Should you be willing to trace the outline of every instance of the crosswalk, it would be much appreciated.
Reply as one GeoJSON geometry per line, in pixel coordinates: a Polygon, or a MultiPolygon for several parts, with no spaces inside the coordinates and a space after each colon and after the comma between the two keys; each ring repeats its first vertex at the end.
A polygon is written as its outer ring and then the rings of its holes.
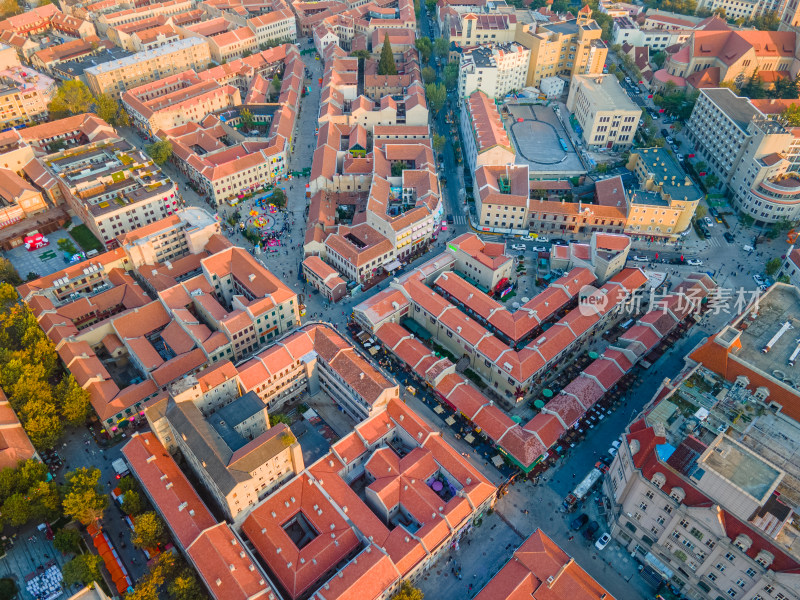
{"type": "Polygon", "coordinates": [[[465,225],[467,224],[467,220],[466,216],[462,215],[454,215],[454,224],[459,225],[465,225]]]}
{"type": "Polygon", "coordinates": [[[720,237],[716,237],[712,236],[704,240],[708,248],[722,247],[728,245],[724,238],[720,237]]]}

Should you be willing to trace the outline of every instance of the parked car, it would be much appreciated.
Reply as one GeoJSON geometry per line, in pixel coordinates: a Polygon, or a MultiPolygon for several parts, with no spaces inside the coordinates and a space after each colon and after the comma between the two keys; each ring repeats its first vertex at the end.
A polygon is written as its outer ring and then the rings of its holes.
{"type": "Polygon", "coordinates": [[[666,142],[671,145],[675,142],[674,141],[672,137],[670,136],[666,136],[666,142]]]}
{"type": "Polygon", "coordinates": [[[569,245],[568,242],[562,239],[554,239],[552,242],[553,246],[554,245],[566,246],[569,245]]]}
{"type": "Polygon", "coordinates": [[[719,214],[718,210],[714,207],[710,207],[709,209],[709,213],[714,217],[718,217],[719,215],[719,214]]]}
{"type": "Polygon", "coordinates": [[[631,260],[638,262],[649,262],[649,258],[645,256],[637,256],[635,255],[631,257],[631,260]]]}
{"type": "Polygon", "coordinates": [[[572,520],[570,524],[570,528],[574,531],[578,531],[589,521],[589,517],[584,513],[572,520]]]}
{"type": "Polygon", "coordinates": [[[595,521],[591,521],[583,532],[585,539],[589,540],[593,540],[595,534],[599,529],[599,524],[595,521]]]}
{"type": "Polygon", "coordinates": [[[662,128],[660,131],[663,137],[665,137],[668,141],[672,138],[670,136],[669,138],[669,133],[667,129],[666,128],[662,128]]]}
{"type": "Polygon", "coordinates": [[[714,221],[709,217],[707,216],[703,218],[704,223],[705,222],[708,227],[713,227],[714,225],[714,221]]]}
{"type": "Polygon", "coordinates": [[[758,286],[762,286],[765,285],[765,280],[758,274],[752,275],[755,282],[758,286]]]}
{"type": "Polygon", "coordinates": [[[676,153],[677,160],[680,162],[683,162],[684,160],[684,156],[680,153],[676,153]]]}
{"type": "Polygon", "coordinates": [[[519,251],[523,251],[527,250],[527,247],[523,244],[514,244],[510,247],[514,250],[519,251]]]}
{"type": "Polygon", "coordinates": [[[613,442],[612,440],[611,446],[618,449],[619,448],[621,444],[620,440],[614,440],[613,442]]]}
{"type": "Polygon", "coordinates": [[[594,543],[597,550],[601,551],[607,546],[611,539],[610,533],[603,533],[598,540],[594,543]]]}
{"type": "Polygon", "coordinates": [[[724,232],[723,236],[729,244],[730,243],[734,243],[735,239],[733,235],[729,232],[724,232]]]}
{"type": "Polygon", "coordinates": [[[545,236],[540,235],[535,239],[539,242],[544,243],[548,243],[550,239],[545,236]]]}
{"type": "Polygon", "coordinates": [[[548,252],[548,248],[545,246],[534,246],[530,249],[534,252],[548,252]]]}
{"type": "Polygon", "coordinates": [[[613,457],[616,456],[617,452],[618,452],[618,448],[614,447],[610,447],[607,452],[609,455],[613,457]]]}
{"type": "Polygon", "coordinates": [[[686,263],[692,266],[700,266],[704,263],[701,260],[697,259],[689,259],[686,263]]]}
{"type": "Polygon", "coordinates": [[[448,214],[446,218],[448,224],[452,224],[454,223],[454,219],[453,215],[449,214],[448,214]]]}

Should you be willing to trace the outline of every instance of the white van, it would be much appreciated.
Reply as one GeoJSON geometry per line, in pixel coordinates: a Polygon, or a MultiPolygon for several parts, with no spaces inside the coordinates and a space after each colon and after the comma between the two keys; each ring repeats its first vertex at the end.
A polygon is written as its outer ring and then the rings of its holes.
{"type": "Polygon", "coordinates": [[[744,245],[743,248],[743,250],[747,252],[751,252],[754,251],[754,247],[750,245],[744,245]]]}

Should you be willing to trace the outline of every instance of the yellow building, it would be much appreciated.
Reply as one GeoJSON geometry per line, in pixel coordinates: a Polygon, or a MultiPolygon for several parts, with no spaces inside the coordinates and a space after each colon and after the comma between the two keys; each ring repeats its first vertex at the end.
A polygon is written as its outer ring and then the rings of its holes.
{"type": "Polygon", "coordinates": [[[672,158],[666,149],[656,147],[640,149],[631,153],[627,168],[635,173],[640,187],[630,191],[630,208],[625,232],[629,234],[674,239],[689,227],[696,208],[703,194],[690,178],[672,158]]]}
{"type": "Polygon", "coordinates": [[[571,19],[560,22],[543,25],[530,24],[517,27],[515,41],[531,50],[526,86],[539,86],[542,79],[546,77],[564,75],[571,77],[576,74],[597,74],[602,73],[608,50],[607,46],[601,39],[602,28],[591,18],[591,10],[588,5],[579,11],[577,19],[571,19]]]}
{"type": "Polygon", "coordinates": [[[590,148],[626,148],[632,145],[642,111],[623,90],[615,75],[575,75],[572,80],[566,106],[575,117],[582,130],[583,139],[590,148]]]}

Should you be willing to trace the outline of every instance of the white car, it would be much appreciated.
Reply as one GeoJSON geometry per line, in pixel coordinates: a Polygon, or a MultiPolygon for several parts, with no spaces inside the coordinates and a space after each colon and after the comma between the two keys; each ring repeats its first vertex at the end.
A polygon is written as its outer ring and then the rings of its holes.
{"type": "Polygon", "coordinates": [[[608,454],[612,456],[613,457],[615,457],[618,451],[618,448],[616,447],[612,447],[608,449],[608,454]]]}
{"type": "Polygon", "coordinates": [[[611,539],[610,533],[605,533],[594,543],[597,550],[601,551],[607,546],[611,539]]]}
{"type": "Polygon", "coordinates": [[[700,266],[704,263],[700,260],[696,259],[689,259],[688,261],[687,259],[687,264],[693,266],[700,266]]]}
{"type": "Polygon", "coordinates": [[[539,235],[536,239],[536,241],[543,243],[548,243],[550,239],[545,236],[539,235]]]}
{"type": "Polygon", "coordinates": [[[752,276],[755,282],[758,286],[762,286],[765,285],[765,281],[760,275],[756,274],[752,276]]]}
{"type": "Polygon", "coordinates": [[[545,246],[534,246],[530,249],[534,252],[547,252],[548,250],[549,249],[545,246]]]}
{"type": "Polygon", "coordinates": [[[683,162],[684,161],[684,157],[682,154],[678,153],[676,155],[677,159],[679,162],[683,162]]]}
{"type": "Polygon", "coordinates": [[[645,256],[633,256],[632,259],[633,261],[642,262],[649,262],[649,259],[645,256]]]}
{"type": "Polygon", "coordinates": [[[620,447],[621,443],[619,440],[614,440],[611,444],[612,447],[617,449],[620,447]]]}
{"type": "Polygon", "coordinates": [[[510,247],[514,250],[519,251],[523,251],[527,250],[527,247],[523,244],[514,244],[510,247]]]}
{"type": "Polygon", "coordinates": [[[668,144],[672,145],[674,140],[673,139],[671,136],[667,136],[665,139],[668,144]]]}

